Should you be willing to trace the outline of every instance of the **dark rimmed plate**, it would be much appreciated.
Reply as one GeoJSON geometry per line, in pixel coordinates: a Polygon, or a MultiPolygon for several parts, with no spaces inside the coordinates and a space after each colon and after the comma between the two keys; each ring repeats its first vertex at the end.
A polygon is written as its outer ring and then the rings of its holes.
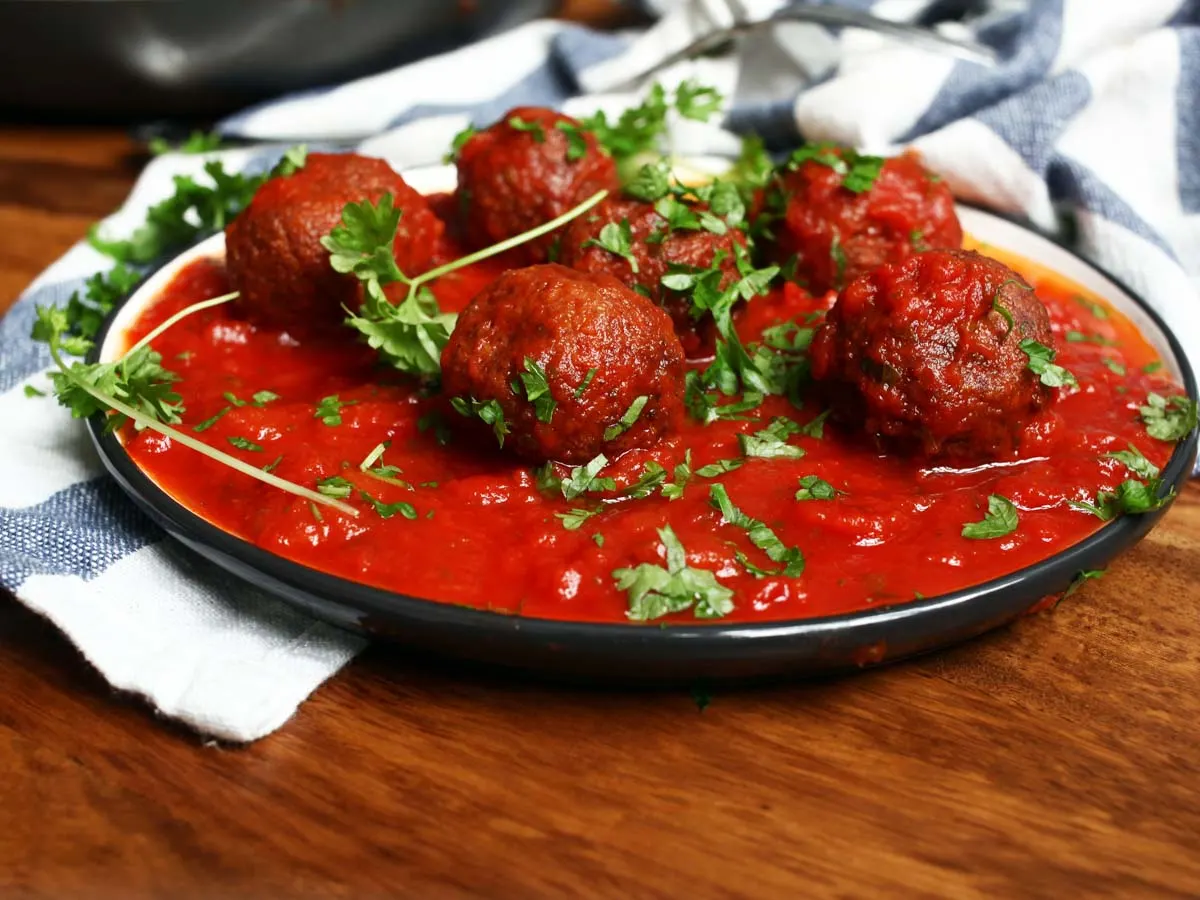
{"type": "MultiPolygon", "coordinates": [[[[279,557],[217,528],[176,502],[135,465],[115,436],[103,433],[103,418],[93,417],[88,426],[105,466],[131,498],[173,537],[229,572],[329,622],[440,653],[537,670],[627,682],[664,682],[693,679],[741,678],[842,669],[882,663],[956,643],[1006,623],[1066,590],[1080,571],[1100,568],[1142,538],[1166,511],[1121,518],[1085,540],[1037,564],[968,589],[906,604],[835,616],[781,622],[668,626],[579,623],[500,614],[410,597],[336,577],[279,557]]],[[[1197,397],[1196,379],[1178,343],[1150,307],[1110,276],[1049,239],[1005,219],[970,207],[959,210],[965,229],[976,238],[1041,263],[1103,296],[1131,319],[1161,354],[1170,372],[1192,397],[1197,397]]],[[[178,257],[153,276],[111,316],[99,338],[100,357],[112,359],[129,324],[181,266],[198,257],[223,254],[223,238],[219,234],[178,257]]],[[[1195,431],[1177,446],[1161,477],[1178,490],[1191,471],[1198,443],[1195,431]]],[[[405,174],[425,191],[439,190],[453,170],[439,169],[405,174]]]]}

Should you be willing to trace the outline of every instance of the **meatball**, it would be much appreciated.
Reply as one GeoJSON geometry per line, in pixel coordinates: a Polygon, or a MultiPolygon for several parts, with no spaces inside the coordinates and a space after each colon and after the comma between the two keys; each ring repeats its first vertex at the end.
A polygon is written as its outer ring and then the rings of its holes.
{"type": "Polygon", "coordinates": [[[564,231],[559,247],[559,262],[580,271],[611,274],[628,286],[639,290],[668,312],[688,358],[698,358],[711,352],[714,338],[713,322],[710,316],[700,319],[693,317],[691,299],[663,286],[661,280],[672,264],[707,269],[721,255],[720,268],[724,274],[722,288],[737,276],[735,245],[745,246],[743,233],[731,227],[719,235],[705,229],[668,229],[666,220],[656,212],[653,204],[631,199],[608,200],[596,210],[573,221],[564,231]],[[605,224],[629,223],[631,260],[594,244],[605,224]]]}
{"type": "Polygon", "coordinates": [[[577,272],[556,263],[506,271],[472,300],[460,316],[442,357],[443,387],[448,395],[499,403],[510,431],[504,445],[529,459],[582,463],[602,452],[611,457],[633,447],[647,447],[678,427],[682,415],[684,386],[684,355],[667,314],[608,274],[577,272]]]}
{"type": "Polygon", "coordinates": [[[402,213],[393,249],[398,264],[406,274],[417,274],[431,267],[443,227],[424,199],[382,160],[350,154],[309,154],[304,166],[293,174],[267,180],[226,230],[227,266],[233,286],[242,293],[237,302],[248,318],[259,324],[295,330],[317,330],[344,319],[344,309],[357,307],[358,289],[354,276],[336,273],[330,266],[329,255],[319,241],[339,223],[345,204],[365,200],[377,201],[388,192],[402,213]]]}
{"type": "MultiPolygon", "coordinates": [[[[599,147],[594,136],[573,119],[542,107],[514,107],[498,122],[468,139],[459,151],[457,162],[459,205],[464,218],[463,229],[468,245],[480,249],[524,232],[557,217],[601,189],[616,190],[620,184],[614,163],[599,147]]],[[[558,237],[552,233],[513,250],[511,258],[519,264],[546,261],[558,237]]]]}
{"type": "Polygon", "coordinates": [[[845,186],[846,169],[871,172],[871,158],[859,156],[852,151],[828,149],[822,156],[825,162],[810,158],[779,177],[774,203],[784,205],[780,220],[770,226],[775,235],[774,256],[781,265],[795,258],[797,279],[815,293],[840,289],[862,274],[884,264],[900,262],[926,249],[960,249],[963,233],[955,212],[953,196],[945,184],[923,167],[913,152],[885,160],[868,189],[856,193],[845,186]],[[844,161],[838,169],[826,163],[837,158],[844,161]]]}
{"type": "Polygon", "coordinates": [[[1005,265],[975,252],[938,250],[918,254],[903,262],[884,266],[852,281],[842,292],[814,337],[810,351],[813,375],[831,403],[834,419],[862,429],[882,443],[934,457],[986,459],[1014,450],[1025,425],[1050,398],[1050,391],[1028,367],[1029,357],[1019,346],[1026,338],[1053,346],[1048,312],[1029,285],[1005,265]]]}

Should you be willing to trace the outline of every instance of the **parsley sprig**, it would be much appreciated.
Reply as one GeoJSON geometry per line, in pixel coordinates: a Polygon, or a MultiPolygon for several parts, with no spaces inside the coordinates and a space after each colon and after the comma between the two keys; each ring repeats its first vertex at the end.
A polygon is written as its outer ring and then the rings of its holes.
{"type": "Polygon", "coordinates": [[[124,264],[149,264],[209,234],[222,230],[250,201],[257,190],[269,178],[293,173],[303,165],[306,154],[304,147],[294,147],[286,152],[278,165],[271,172],[258,175],[247,175],[227,172],[220,160],[210,160],[202,167],[211,184],[204,184],[187,175],[174,176],[174,194],[149,208],[145,221],[129,238],[112,240],[104,237],[96,225],[89,231],[88,241],[97,250],[124,264]]]}
{"type": "Polygon", "coordinates": [[[400,371],[432,380],[440,375],[440,355],[454,326],[456,315],[442,312],[428,284],[442,276],[535,239],[576,218],[602,201],[608,192],[601,190],[559,217],[527,231],[416,276],[406,275],[396,263],[393,246],[402,211],[396,208],[391,194],[384,194],[376,204],[368,200],[345,205],[340,224],[321,240],[336,271],[353,274],[363,285],[364,300],[361,309],[346,320],[385,361],[400,371]],[[404,299],[393,306],[383,288],[396,281],[408,287],[404,299]]]}
{"type": "Polygon", "coordinates": [[[69,334],[67,313],[60,307],[38,307],[34,330],[35,338],[47,342],[52,360],[59,370],[50,374],[60,401],[77,418],[109,410],[116,413],[105,426],[112,427],[127,418],[138,428],[151,430],[245,475],[314,503],[333,507],[350,516],[358,516],[357,510],[342,501],[274,475],[274,463],[259,467],[215,448],[170,426],[178,422],[183,410],[172,388],[174,374],[162,369],[160,356],[149,348],[150,341],[185,315],[235,298],[235,294],[192,305],[158,326],[116,362],[89,364],[75,362],[68,366],[63,356],[64,344],[77,346],[81,338],[69,334]]]}

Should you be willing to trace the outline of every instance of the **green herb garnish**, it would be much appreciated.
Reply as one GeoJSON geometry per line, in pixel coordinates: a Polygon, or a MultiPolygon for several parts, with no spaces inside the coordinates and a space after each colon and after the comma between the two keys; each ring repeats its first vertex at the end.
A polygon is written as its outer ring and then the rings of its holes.
{"type": "Polygon", "coordinates": [[[1179,441],[1186,437],[1197,425],[1197,403],[1186,396],[1180,395],[1165,398],[1155,393],[1150,393],[1144,406],[1140,407],[1140,415],[1150,436],[1163,441],[1179,441]]]}
{"type": "Polygon", "coordinates": [[[226,439],[231,445],[238,449],[255,452],[263,452],[263,446],[243,437],[237,436],[231,436],[226,439]]]}
{"type": "Polygon", "coordinates": [[[964,525],[961,533],[963,537],[975,540],[993,539],[1005,536],[1015,531],[1019,523],[1018,510],[1011,501],[1000,495],[993,494],[988,497],[988,511],[982,520],[964,525]]]}
{"type": "Polygon", "coordinates": [[[632,401],[630,406],[617,423],[607,427],[603,434],[603,438],[606,442],[613,441],[635,424],[650,399],[645,395],[640,395],[632,401]]]}
{"type": "Polygon", "coordinates": [[[692,608],[697,618],[720,618],[733,610],[733,591],[719,583],[711,570],[693,568],[687,565],[686,551],[670,526],[666,525],[657,532],[666,552],[666,567],[645,562],[633,568],[618,568],[612,573],[618,590],[627,592],[628,600],[627,617],[635,621],[647,621],[692,608]]]}
{"type": "Polygon", "coordinates": [[[795,494],[795,499],[799,501],[818,500],[834,500],[839,492],[828,482],[815,475],[808,475],[800,478],[799,483],[800,487],[795,494]]]}
{"type": "Polygon", "coordinates": [[[768,525],[745,514],[732,503],[723,485],[715,484],[710,487],[710,503],[719,510],[726,522],[746,531],[752,544],[763,551],[771,561],[783,565],[779,570],[765,570],[749,562],[745,555],[738,551],[734,554],[746,570],[757,577],[779,576],[796,578],[804,572],[805,559],[799,548],[786,546],[768,525]]]}
{"type": "Polygon", "coordinates": [[[468,418],[474,417],[491,426],[499,446],[503,448],[505,437],[510,431],[503,409],[496,400],[479,401],[472,397],[451,397],[450,401],[452,408],[461,415],[468,418]]]}
{"type": "Polygon", "coordinates": [[[1028,369],[1038,376],[1042,384],[1051,387],[1073,387],[1078,386],[1077,380],[1073,374],[1063,367],[1054,363],[1056,352],[1051,348],[1033,339],[1025,339],[1020,342],[1019,348],[1028,356],[1028,369]]]}

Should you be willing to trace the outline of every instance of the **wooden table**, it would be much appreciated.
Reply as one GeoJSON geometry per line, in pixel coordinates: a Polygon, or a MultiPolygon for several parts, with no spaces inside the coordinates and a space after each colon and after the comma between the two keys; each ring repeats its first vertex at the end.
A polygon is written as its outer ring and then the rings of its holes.
{"type": "MultiPolygon", "coordinates": [[[[52,628],[5,596],[0,607],[0,897],[412,896],[819,897],[1197,896],[1200,882],[1200,489],[1191,486],[1150,538],[1060,607],[948,652],[848,678],[717,693],[702,712],[689,694],[566,689],[421,661],[386,647],[372,648],[314,696],[281,732],[244,749],[213,747],[111,691],[52,628]]],[[[128,140],[116,131],[26,130],[0,129],[0,296],[6,301],[123,198],[141,162],[128,140]]]]}

